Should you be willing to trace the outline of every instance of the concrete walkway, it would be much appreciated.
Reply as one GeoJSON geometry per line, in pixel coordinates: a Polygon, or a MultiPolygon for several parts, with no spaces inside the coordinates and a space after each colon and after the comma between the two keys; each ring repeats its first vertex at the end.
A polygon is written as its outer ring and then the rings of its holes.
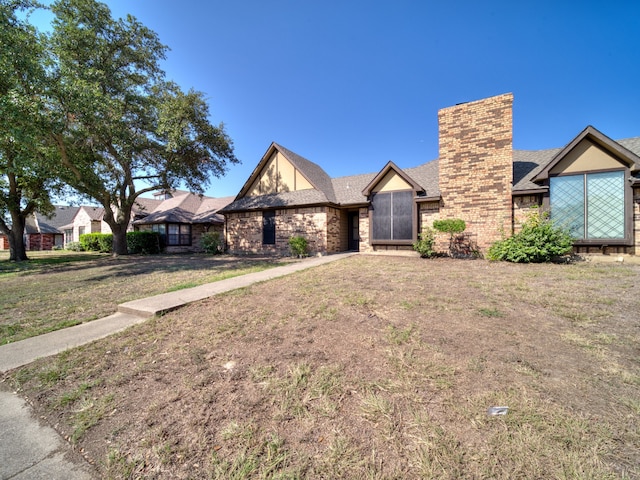
{"type": "MultiPolygon", "coordinates": [[[[0,373],[31,363],[37,359],[53,355],[68,349],[89,343],[125,329],[161,313],[173,310],[181,306],[219,294],[345,258],[354,254],[353,252],[306,259],[302,261],[195,287],[133,301],[119,305],[117,313],[98,320],[5,345],[0,346],[0,373]]],[[[16,395],[7,391],[5,385],[0,384],[0,480],[17,479],[49,479],[82,480],[96,478],[96,473],[90,465],[72,451],[69,445],[50,427],[41,425],[23,400],[16,395]]]]}

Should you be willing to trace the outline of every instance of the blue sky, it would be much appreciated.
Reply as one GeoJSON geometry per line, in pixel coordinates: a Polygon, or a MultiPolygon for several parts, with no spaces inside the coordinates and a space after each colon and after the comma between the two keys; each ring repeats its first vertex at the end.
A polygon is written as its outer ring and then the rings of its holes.
{"type": "Polygon", "coordinates": [[[213,122],[224,122],[242,165],[232,166],[226,177],[213,181],[205,193],[218,197],[236,194],[273,140],[322,166],[331,177],[379,171],[390,159],[401,167],[413,167],[438,157],[437,110],[451,105],[508,92],[514,93],[514,149],[544,149],[564,146],[589,123],[616,140],[640,135],[640,1],[526,1],[336,0],[315,1],[309,0],[106,0],[115,18],[129,13],[158,33],[162,42],[172,48],[164,65],[168,77],[187,89],[192,87],[207,94],[213,122]]]}

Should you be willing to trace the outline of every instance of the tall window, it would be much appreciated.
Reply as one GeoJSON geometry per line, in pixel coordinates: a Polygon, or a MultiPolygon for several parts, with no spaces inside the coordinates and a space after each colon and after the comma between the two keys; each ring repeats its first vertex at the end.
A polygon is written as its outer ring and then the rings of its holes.
{"type": "Polygon", "coordinates": [[[412,240],[413,236],[413,191],[398,191],[396,192],[385,192],[375,193],[372,198],[372,240],[412,240]]]}
{"type": "Polygon", "coordinates": [[[551,216],[557,225],[568,229],[576,240],[623,240],[625,236],[625,175],[623,171],[589,173],[554,177],[550,177],[550,202],[551,216]]]}
{"type": "Polygon", "coordinates": [[[263,244],[271,245],[275,245],[276,241],[276,232],[275,215],[275,211],[263,211],[263,244]]]}

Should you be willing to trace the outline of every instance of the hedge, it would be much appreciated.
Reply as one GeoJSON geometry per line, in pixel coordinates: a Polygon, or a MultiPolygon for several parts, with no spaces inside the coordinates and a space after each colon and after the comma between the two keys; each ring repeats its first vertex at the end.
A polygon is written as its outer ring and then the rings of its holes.
{"type": "MultiPolygon", "coordinates": [[[[128,252],[131,254],[159,254],[161,250],[160,233],[151,231],[135,231],[133,232],[127,232],[126,236],[128,252]]],[[[88,251],[95,251],[105,253],[112,252],[113,234],[94,233],[86,234],[80,235],[80,245],[83,250],[88,251]]]]}

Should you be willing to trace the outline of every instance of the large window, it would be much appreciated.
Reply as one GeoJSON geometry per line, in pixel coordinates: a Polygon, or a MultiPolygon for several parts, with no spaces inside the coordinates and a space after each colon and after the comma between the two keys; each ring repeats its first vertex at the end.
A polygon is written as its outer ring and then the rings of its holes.
{"type": "Polygon", "coordinates": [[[550,202],[551,216],[557,225],[568,229],[577,241],[620,240],[625,240],[625,175],[623,171],[604,172],[559,176],[550,178],[550,202]]]}
{"type": "Polygon", "coordinates": [[[276,232],[275,215],[275,211],[263,211],[263,244],[275,245],[276,241],[276,232]]]}
{"type": "Polygon", "coordinates": [[[411,241],[413,238],[413,191],[398,191],[396,192],[380,192],[374,194],[371,202],[372,206],[372,240],[390,240],[397,241],[406,240],[411,241]]]}
{"type": "Polygon", "coordinates": [[[191,245],[191,225],[185,224],[152,224],[152,231],[158,232],[165,241],[167,246],[187,246],[191,245]]]}

